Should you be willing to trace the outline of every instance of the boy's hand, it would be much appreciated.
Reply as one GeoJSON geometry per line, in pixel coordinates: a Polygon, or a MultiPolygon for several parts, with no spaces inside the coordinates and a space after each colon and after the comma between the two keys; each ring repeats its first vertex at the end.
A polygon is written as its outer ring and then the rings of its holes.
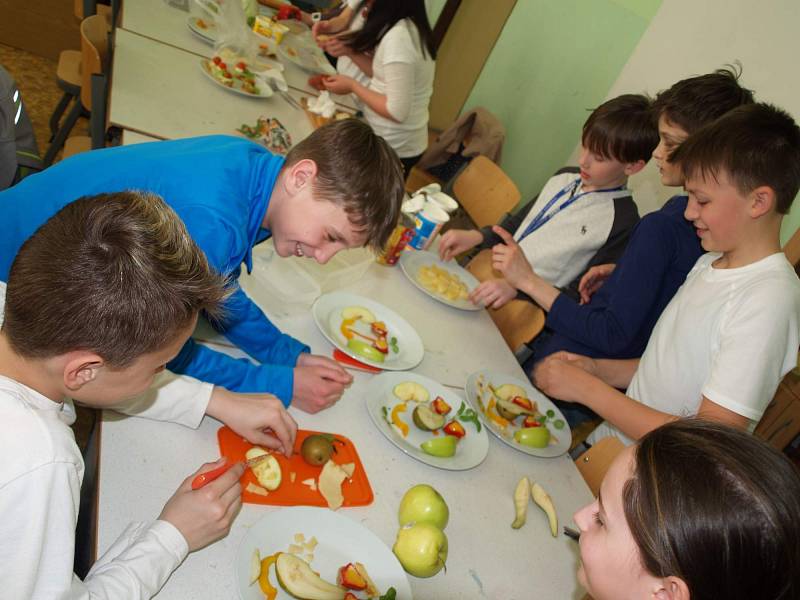
{"type": "Polygon", "coordinates": [[[346,372],[342,366],[332,359],[325,357],[306,353],[302,353],[298,358],[294,372],[294,381],[292,405],[308,413],[315,413],[329,407],[339,400],[345,389],[352,381],[352,375],[346,372]]]}
{"type": "Polygon", "coordinates": [[[354,80],[348,76],[340,75],[323,76],[322,82],[327,90],[335,94],[344,95],[352,93],[354,80]]]}
{"type": "Polygon", "coordinates": [[[199,474],[220,466],[226,462],[223,458],[214,463],[207,463],[186,479],[166,504],[159,517],[175,526],[187,541],[190,552],[204,547],[226,536],[241,506],[241,487],[239,480],[245,470],[244,463],[238,463],[214,481],[197,490],[191,490],[191,482],[199,474]]]}
{"type": "Polygon", "coordinates": [[[532,373],[533,382],[541,391],[551,397],[567,401],[580,402],[587,378],[595,378],[597,370],[596,364],[593,359],[583,356],[562,351],[549,356],[540,362],[534,369],[532,373]]]}
{"type": "Polygon", "coordinates": [[[468,250],[483,242],[483,236],[480,231],[474,230],[461,230],[451,229],[444,233],[441,237],[439,245],[439,255],[441,260],[446,261],[450,260],[459,254],[468,250]]]}
{"type": "Polygon", "coordinates": [[[337,57],[345,56],[353,54],[351,47],[345,43],[339,38],[335,36],[324,39],[318,44],[324,51],[332,56],[337,57]]]}
{"type": "Polygon", "coordinates": [[[476,287],[469,296],[469,300],[474,304],[497,309],[508,303],[511,300],[515,298],[517,293],[516,289],[503,279],[491,279],[483,282],[476,287]]]}
{"type": "Polygon", "coordinates": [[[288,457],[291,456],[298,426],[279,399],[272,394],[238,393],[231,392],[224,388],[215,386],[207,410],[208,414],[218,419],[252,443],[279,451],[288,457]]]}
{"type": "Polygon", "coordinates": [[[508,283],[518,289],[520,289],[526,280],[533,276],[533,271],[520,247],[514,240],[512,235],[499,226],[493,226],[492,230],[501,237],[504,243],[495,245],[492,249],[492,254],[493,268],[502,273],[508,283]]]}
{"type": "Polygon", "coordinates": [[[615,264],[603,264],[591,267],[583,276],[579,283],[578,289],[580,296],[580,304],[588,304],[592,296],[605,282],[614,270],[616,266],[615,264]]]}

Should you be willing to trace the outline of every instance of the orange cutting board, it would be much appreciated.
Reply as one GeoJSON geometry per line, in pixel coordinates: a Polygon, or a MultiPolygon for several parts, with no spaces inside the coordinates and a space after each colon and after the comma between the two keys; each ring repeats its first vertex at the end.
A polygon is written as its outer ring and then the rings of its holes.
{"type": "MultiPolygon", "coordinates": [[[[247,468],[241,479],[243,502],[272,505],[289,506],[301,505],[326,507],[327,503],[318,490],[313,491],[301,482],[312,477],[317,481],[323,466],[313,466],[305,462],[300,453],[300,448],[304,439],[310,435],[323,432],[304,430],[298,430],[295,443],[294,453],[290,459],[279,453],[274,454],[282,470],[282,481],[280,486],[266,496],[251,493],[244,489],[249,482],[258,485],[255,475],[247,468]],[[290,476],[293,471],[296,478],[292,484],[290,476]]],[[[332,459],[338,464],[355,463],[355,469],[352,478],[343,482],[342,491],[344,498],[343,506],[362,506],[371,504],[374,498],[370,484],[355,447],[351,440],[339,434],[333,434],[336,439],[344,442],[334,444],[337,450],[332,459]]],[[[245,454],[253,445],[225,425],[217,431],[221,455],[234,462],[245,460],[245,454]]]]}

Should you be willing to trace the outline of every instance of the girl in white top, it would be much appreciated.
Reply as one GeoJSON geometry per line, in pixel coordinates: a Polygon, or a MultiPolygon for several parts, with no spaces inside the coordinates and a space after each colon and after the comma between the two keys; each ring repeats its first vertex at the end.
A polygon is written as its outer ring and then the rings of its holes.
{"type": "Polygon", "coordinates": [[[375,0],[369,5],[365,23],[360,30],[326,40],[322,44],[326,52],[337,57],[347,56],[370,79],[366,85],[349,76],[340,74],[322,79],[325,86],[332,93],[343,94],[354,93],[364,105],[365,117],[376,133],[384,137],[400,158],[407,174],[427,147],[428,106],[433,86],[435,51],[423,0],[375,0]]]}

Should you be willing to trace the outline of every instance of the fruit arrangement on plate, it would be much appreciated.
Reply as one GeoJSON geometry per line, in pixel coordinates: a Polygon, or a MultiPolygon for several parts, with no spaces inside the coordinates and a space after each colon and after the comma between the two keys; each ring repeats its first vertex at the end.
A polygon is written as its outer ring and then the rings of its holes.
{"type": "Polygon", "coordinates": [[[430,437],[420,444],[420,449],[428,455],[444,458],[448,458],[455,455],[459,441],[468,435],[466,424],[471,424],[478,433],[482,427],[476,413],[463,402],[456,413],[452,415],[453,407],[440,396],[431,399],[429,391],[420,383],[413,381],[405,381],[394,386],[392,393],[398,402],[385,405],[381,409],[384,420],[404,438],[408,437],[411,425],[421,432],[429,433],[430,437]],[[404,417],[409,411],[411,406],[411,424],[404,417]]]}
{"type": "Polygon", "coordinates": [[[527,447],[540,449],[559,444],[558,432],[565,429],[565,421],[552,409],[542,412],[538,410],[537,402],[529,398],[526,391],[521,386],[507,382],[496,387],[481,375],[476,379],[478,408],[484,418],[494,424],[504,438],[513,439],[515,443],[527,447]]]}
{"type": "Polygon", "coordinates": [[[357,562],[349,562],[338,569],[336,584],[325,580],[311,565],[318,542],[314,535],[307,541],[303,532],[294,535],[294,543],[289,545],[286,551],[275,553],[263,558],[258,548],[253,550],[250,563],[250,585],[258,584],[266,600],[275,600],[278,590],[270,581],[270,573],[273,566],[278,585],[291,596],[300,600],[395,600],[396,590],[392,587],[382,594],[370,576],[364,564],[357,562]]]}
{"type": "Polygon", "coordinates": [[[246,61],[241,60],[226,62],[221,56],[216,55],[209,61],[203,61],[203,65],[205,69],[213,79],[222,85],[251,95],[260,96],[264,95],[263,83],[259,82],[255,73],[251,70],[246,61]]]}
{"type": "Polygon", "coordinates": [[[423,287],[432,293],[452,301],[467,300],[469,292],[467,286],[458,275],[440,267],[434,264],[430,264],[420,267],[417,273],[417,280],[423,287]]]}
{"type": "Polygon", "coordinates": [[[383,321],[379,321],[369,309],[359,306],[348,306],[341,311],[342,322],[340,328],[341,333],[347,341],[347,348],[359,356],[378,363],[383,363],[390,352],[396,354],[400,352],[396,336],[390,336],[386,325],[383,321]]]}

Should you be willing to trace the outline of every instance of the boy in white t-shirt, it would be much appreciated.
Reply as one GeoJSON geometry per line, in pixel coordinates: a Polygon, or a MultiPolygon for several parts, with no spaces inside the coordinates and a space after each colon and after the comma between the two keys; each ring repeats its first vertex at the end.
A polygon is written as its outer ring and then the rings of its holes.
{"type": "Polygon", "coordinates": [[[606,435],[616,435],[629,443],[675,417],[697,416],[751,430],[761,417],[783,376],[795,366],[800,338],[800,281],[780,248],[779,236],[782,221],[800,187],[800,129],[788,114],[766,103],[741,106],[690,136],[669,159],[682,167],[689,200],[684,216],[693,224],[707,254],[700,257],[684,283],[659,318],[643,356],[637,360],[596,360],[562,351],[544,360],[534,372],[535,384],[547,394],[563,400],[584,404],[606,420],[590,438],[592,442],[606,435]],[[626,395],[614,388],[627,388],[626,395]]]}
{"type": "MultiPolygon", "coordinates": [[[[229,292],[225,279],[213,270],[177,215],[159,197],[133,191],[82,198],[65,206],[23,244],[11,268],[7,289],[0,286],[0,308],[4,315],[0,332],[0,456],[0,576],[3,599],[148,598],[156,594],[187,554],[225,536],[241,505],[239,479],[244,469],[240,463],[199,491],[190,489],[194,476],[224,463],[206,464],[182,483],[156,521],[130,523],[82,581],[73,573],[75,534],[84,462],[69,425],[76,420],[73,399],[93,408],[117,408],[123,399],[138,397],[124,407],[142,416],[186,422],[223,401],[209,390],[212,386],[181,377],[165,384],[167,394],[142,394],[191,334],[201,310],[211,317],[224,317],[222,306],[229,292]]],[[[292,448],[296,426],[277,398],[264,396],[237,420],[257,423],[277,434],[271,447],[292,448]]]]}

